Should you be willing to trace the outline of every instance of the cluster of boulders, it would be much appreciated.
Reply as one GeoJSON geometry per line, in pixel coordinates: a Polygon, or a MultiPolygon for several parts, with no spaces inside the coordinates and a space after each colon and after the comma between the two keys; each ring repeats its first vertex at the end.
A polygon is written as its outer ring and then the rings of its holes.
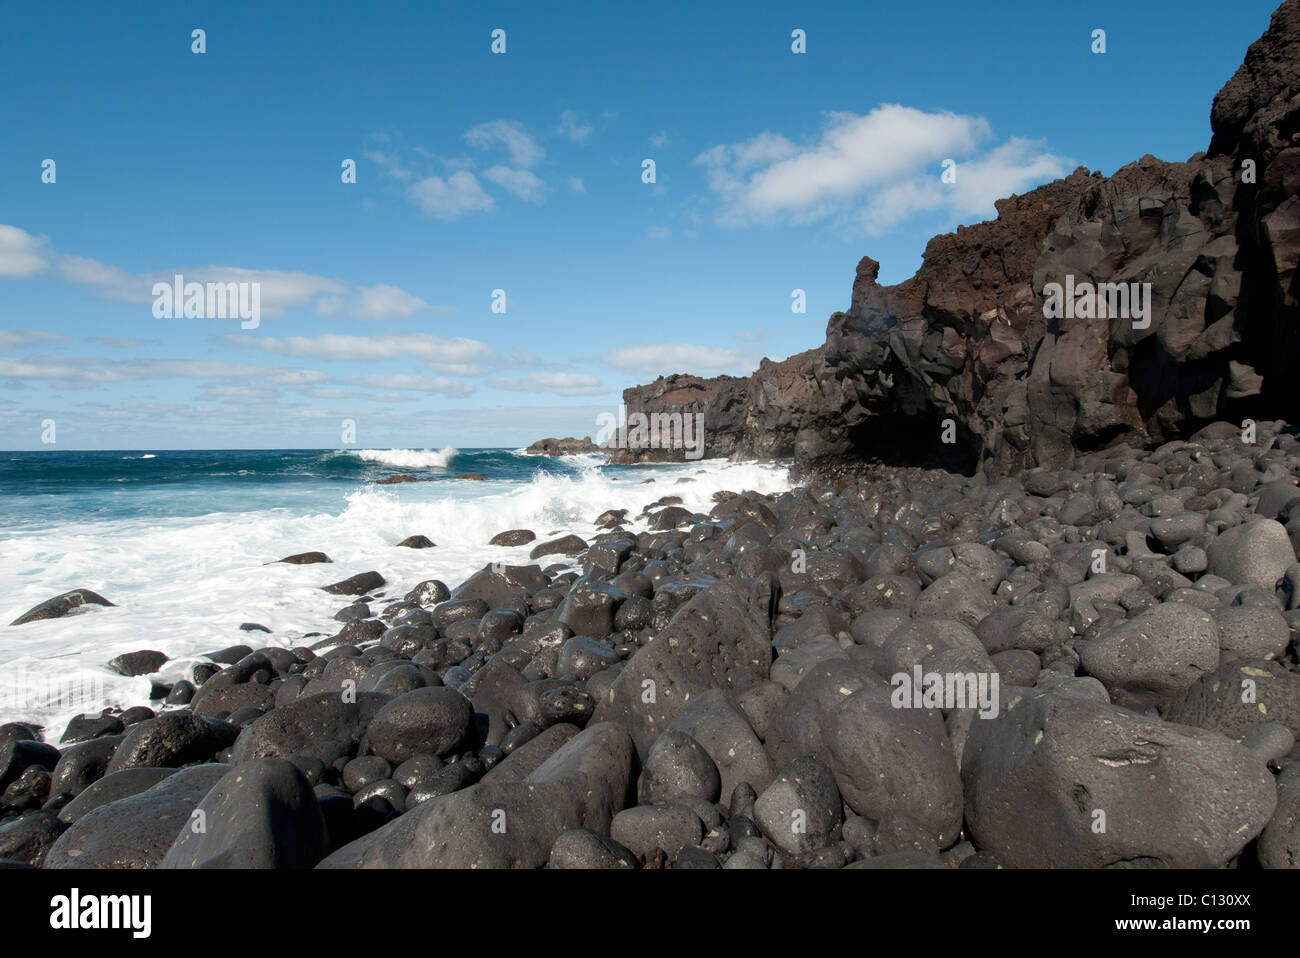
{"type": "MultiPolygon", "coordinates": [[[[378,574],[354,576],[332,592],[356,597],[338,611],[339,631],[290,648],[237,646],[204,656],[180,682],[154,682],[159,706],[79,716],[52,742],[34,725],[0,726],[0,859],[46,867],[590,867],[639,868],[1300,866],[1300,681],[1296,637],[1300,624],[1300,440],[1283,422],[1216,425],[1148,452],[1122,447],[1083,456],[1072,470],[1038,468],[996,483],[916,468],[882,469],[867,478],[815,482],[779,496],[721,493],[707,515],[664,496],[636,516],[614,509],[597,518],[598,535],[537,538],[533,530],[506,530],[497,543],[532,546],[533,565],[491,563],[453,589],[434,579],[389,596],[378,574]],[[976,678],[996,691],[992,703],[899,697],[900,683],[914,675],[976,678]]],[[[127,674],[159,668],[158,652],[115,659],[127,674]]]]}

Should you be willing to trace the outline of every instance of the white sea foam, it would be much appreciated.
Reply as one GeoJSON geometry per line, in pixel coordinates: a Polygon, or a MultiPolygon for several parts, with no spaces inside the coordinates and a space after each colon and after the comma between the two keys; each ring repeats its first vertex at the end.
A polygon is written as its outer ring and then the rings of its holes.
{"type": "Polygon", "coordinates": [[[363,460],[401,468],[446,468],[451,460],[459,452],[456,448],[448,446],[438,450],[418,450],[408,449],[378,450],[370,449],[347,452],[363,460]]]}
{"type": "Polygon", "coordinates": [[[149,680],[111,674],[103,664],[120,653],[150,648],[172,657],[161,673],[169,682],[183,676],[198,654],[235,644],[288,646],[302,643],[305,632],[335,633],[340,626],[331,615],[347,601],[319,591],[321,586],[370,569],[386,578],[385,596],[401,596],[420,580],[439,577],[452,588],[489,561],[528,565],[531,546],[489,547],[489,538],[506,529],[530,528],[540,540],[572,532],[589,539],[597,532],[591,520],[608,508],[629,509],[630,528],[645,528],[641,508],[665,495],[680,496],[688,509],[707,513],[718,490],[776,492],[790,488],[786,469],[768,465],[703,460],[699,463],[645,466],[610,474],[590,465],[574,476],[537,474],[529,482],[449,480],[399,486],[361,486],[322,512],[282,507],[196,517],[112,519],[17,529],[0,553],[0,721],[33,720],[46,724],[54,738],[73,715],[110,705],[148,704],[149,680]],[[80,587],[99,592],[118,606],[11,628],[4,625],[51,596],[80,587]],[[308,549],[325,551],[333,564],[298,566],[265,563],[308,549]],[[416,533],[429,536],[438,546],[423,550],[394,547],[396,542],[416,533]],[[238,630],[245,621],[272,628],[272,635],[238,630]]]}

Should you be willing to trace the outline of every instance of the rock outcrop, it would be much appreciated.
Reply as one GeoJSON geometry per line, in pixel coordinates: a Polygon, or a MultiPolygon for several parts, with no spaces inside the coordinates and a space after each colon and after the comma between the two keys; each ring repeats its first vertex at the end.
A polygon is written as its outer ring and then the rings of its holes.
{"type": "MultiPolygon", "coordinates": [[[[1295,287],[1300,238],[1300,0],[1287,0],[1212,105],[1210,150],[1178,163],[1145,156],[1108,177],[1080,168],[1065,178],[996,203],[998,218],[931,239],[917,274],[894,287],[878,285],[879,264],[867,256],[859,263],[848,310],[830,316],[825,345],[778,362],[766,360],[750,378],[672,376],[624,391],[628,414],[703,413],[706,456],[884,461],[954,468],[999,476],[1037,465],[1068,468],[1081,454],[1118,444],[1147,445],[1186,436],[1212,420],[1298,417],[1300,400],[1291,378],[1300,354],[1300,301],[1295,287]],[[1097,293],[1062,303],[1049,284],[1097,293]]],[[[665,457],[661,451],[631,449],[616,454],[624,461],[665,457]]]]}

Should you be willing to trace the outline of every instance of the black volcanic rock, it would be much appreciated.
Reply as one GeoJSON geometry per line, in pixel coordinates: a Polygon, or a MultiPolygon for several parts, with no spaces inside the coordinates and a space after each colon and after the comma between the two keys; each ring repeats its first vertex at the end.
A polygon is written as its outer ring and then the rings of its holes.
{"type": "Polygon", "coordinates": [[[39,620],[63,617],[68,614],[85,610],[85,606],[92,605],[111,607],[116,605],[97,593],[87,589],[76,589],[44,601],[10,623],[11,627],[39,620]]]}
{"type": "MultiPolygon", "coordinates": [[[[1081,455],[1118,444],[1147,445],[1190,435],[1212,420],[1298,418],[1300,398],[1291,378],[1300,356],[1300,295],[1295,284],[1300,242],[1300,1],[1287,0],[1213,103],[1211,150],[1178,164],[1146,156],[1106,177],[1085,170],[997,203],[998,218],[931,239],[915,277],[891,287],[878,285],[879,264],[865,256],[859,264],[848,310],[830,316],[825,345],[777,363],[767,359],[750,378],[670,376],[623,392],[628,415],[704,414],[705,456],[784,458],[827,463],[866,459],[1005,475],[1036,465],[1069,468],[1081,455]],[[1128,318],[1047,316],[1046,285],[1073,283],[1150,284],[1148,326],[1128,318]]],[[[682,458],[681,450],[616,450],[615,461],[682,458]]]]}
{"type": "Polygon", "coordinates": [[[590,436],[579,439],[573,437],[559,438],[547,438],[539,440],[527,447],[525,452],[529,454],[537,454],[555,456],[578,454],[600,453],[605,451],[591,440],[590,436]]]}

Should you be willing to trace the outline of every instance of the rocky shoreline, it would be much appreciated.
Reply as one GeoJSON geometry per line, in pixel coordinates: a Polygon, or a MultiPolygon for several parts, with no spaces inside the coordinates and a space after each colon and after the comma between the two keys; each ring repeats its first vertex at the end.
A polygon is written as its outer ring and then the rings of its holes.
{"type": "MultiPolygon", "coordinates": [[[[239,645],[208,654],[181,683],[156,687],[157,707],[81,716],[64,729],[0,727],[0,859],[43,868],[371,867],[748,868],[1296,867],[1300,862],[1300,563],[1300,440],[1292,426],[1221,423],[1148,451],[1121,447],[1081,456],[1072,469],[1035,469],[998,481],[912,467],[820,478],[783,495],[721,494],[707,516],[662,497],[638,516],[611,509],[591,542],[572,535],[533,544],[529,566],[492,563],[453,588],[434,579],[394,589],[373,571],[336,582],[324,591],[347,597],[337,633],[290,647],[239,645]],[[944,699],[954,677],[994,690],[993,702],[944,699]],[[937,699],[899,693],[913,678],[939,676],[937,699]]],[[[110,664],[127,674],[156,672],[166,657],[145,649],[110,664]]],[[[533,530],[503,530],[500,545],[535,543],[533,530]]],[[[61,595],[49,615],[83,609],[61,595]]],[[[329,561],[322,553],[301,553],[294,563],[329,561]]]]}

